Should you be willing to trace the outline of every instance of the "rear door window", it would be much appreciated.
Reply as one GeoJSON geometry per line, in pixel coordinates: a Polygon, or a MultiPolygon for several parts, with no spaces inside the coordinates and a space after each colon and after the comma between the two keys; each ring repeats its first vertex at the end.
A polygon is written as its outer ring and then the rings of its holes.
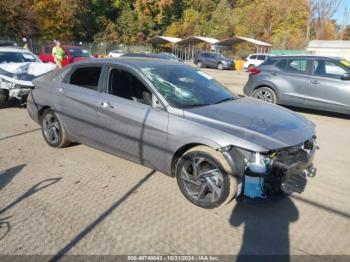
{"type": "Polygon", "coordinates": [[[97,91],[101,73],[102,69],[101,67],[82,67],[84,68],[79,68],[74,71],[71,75],[69,81],[70,84],[97,91]]]}
{"type": "Polygon", "coordinates": [[[287,64],[286,69],[289,72],[291,72],[305,74],[307,73],[307,59],[289,59],[287,64]]]}
{"type": "Polygon", "coordinates": [[[253,55],[248,58],[250,59],[256,59],[258,57],[255,55],[253,55]]]}

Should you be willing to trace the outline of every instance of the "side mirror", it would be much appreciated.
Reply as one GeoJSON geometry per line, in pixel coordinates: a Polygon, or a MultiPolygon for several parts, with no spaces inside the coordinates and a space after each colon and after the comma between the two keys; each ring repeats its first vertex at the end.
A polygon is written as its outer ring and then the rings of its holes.
{"type": "Polygon", "coordinates": [[[350,74],[348,71],[346,74],[345,72],[341,78],[343,80],[350,80],[350,74]]]}
{"type": "Polygon", "coordinates": [[[163,110],[164,108],[160,101],[159,101],[155,95],[152,95],[152,106],[154,109],[163,110]]]}

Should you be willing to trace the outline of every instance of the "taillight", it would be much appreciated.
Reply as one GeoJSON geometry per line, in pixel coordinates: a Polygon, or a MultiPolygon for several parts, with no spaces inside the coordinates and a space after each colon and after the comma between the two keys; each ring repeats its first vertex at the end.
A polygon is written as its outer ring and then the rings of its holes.
{"type": "Polygon", "coordinates": [[[255,67],[250,67],[249,70],[249,74],[252,75],[256,75],[260,73],[261,71],[255,67]]]}

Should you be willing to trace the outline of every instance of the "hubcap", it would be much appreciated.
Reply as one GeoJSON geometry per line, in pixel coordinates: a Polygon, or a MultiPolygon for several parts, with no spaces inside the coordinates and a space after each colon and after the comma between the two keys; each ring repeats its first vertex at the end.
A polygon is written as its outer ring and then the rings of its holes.
{"type": "Polygon", "coordinates": [[[259,91],[258,93],[257,91],[256,98],[257,98],[264,101],[272,103],[273,101],[271,93],[267,91],[259,91]]]}
{"type": "Polygon", "coordinates": [[[44,119],[43,122],[43,129],[45,137],[50,143],[54,143],[53,144],[58,142],[60,138],[60,127],[58,122],[56,118],[51,114],[47,114],[44,119]]]}
{"type": "Polygon", "coordinates": [[[212,203],[217,201],[221,197],[223,188],[223,176],[220,170],[217,165],[208,159],[201,157],[194,157],[190,160],[186,161],[182,169],[181,174],[181,178],[182,180],[188,195],[195,200],[201,202],[212,203]]]}

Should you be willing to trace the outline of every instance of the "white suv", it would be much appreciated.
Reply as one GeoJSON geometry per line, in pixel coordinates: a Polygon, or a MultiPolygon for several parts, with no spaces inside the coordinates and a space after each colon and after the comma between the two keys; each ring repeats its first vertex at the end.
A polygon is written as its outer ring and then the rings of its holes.
{"type": "Polygon", "coordinates": [[[245,70],[247,70],[251,67],[254,66],[256,67],[263,63],[271,54],[261,53],[262,54],[257,53],[255,54],[251,54],[247,57],[243,66],[245,70]]]}

